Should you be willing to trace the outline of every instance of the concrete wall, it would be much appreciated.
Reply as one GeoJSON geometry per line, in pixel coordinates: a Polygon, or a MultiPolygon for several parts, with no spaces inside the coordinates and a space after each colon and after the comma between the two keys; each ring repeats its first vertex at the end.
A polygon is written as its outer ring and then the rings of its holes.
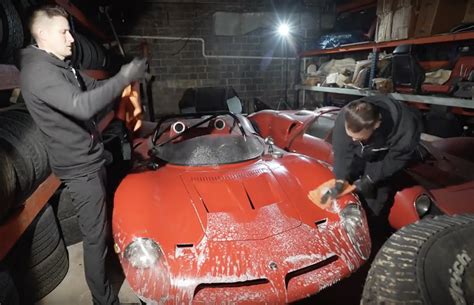
{"type": "MultiPolygon", "coordinates": [[[[275,33],[271,20],[275,22],[277,18],[269,18],[263,26],[247,33],[228,36],[217,35],[213,16],[215,12],[234,12],[238,13],[265,12],[276,16],[274,7],[269,0],[219,1],[194,0],[190,3],[185,1],[149,1],[140,9],[137,20],[125,23],[118,29],[120,35],[201,38],[203,42],[184,38],[175,40],[132,38],[121,38],[128,55],[142,55],[142,45],[145,41],[149,45],[151,73],[155,76],[152,89],[156,112],[160,114],[178,112],[178,102],[185,88],[211,86],[232,86],[243,100],[248,102],[258,98],[275,107],[285,99],[285,83],[286,63],[285,59],[259,59],[239,58],[239,56],[264,56],[285,57],[283,43],[275,33]],[[204,42],[205,52],[209,57],[203,56],[202,47],[204,42]],[[235,56],[235,58],[224,58],[227,56],[235,56]]],[[[295,26],[295,39],[300,46],[308,36],[316,36],[318,32],[318,5],[307,5],[296,10],[291,17],[295,26]]],[[[295,92],[291,89],[295,80],[296,61],[290,59],[288,63],[289,68],[288,83],[288,104],[293,105],[295,92]]],[[[288,57],[294,57],[297,52],[292,43],[289,47],[288,57]]],[[[252,27],[255,17],[249,22],[245,22],[240,29],[252,27]]],[[[230,18],[229,23],[236,24],[237,20],[230,18]]],[[[221,22],[217,27],[226,26],[221,22]]]]}

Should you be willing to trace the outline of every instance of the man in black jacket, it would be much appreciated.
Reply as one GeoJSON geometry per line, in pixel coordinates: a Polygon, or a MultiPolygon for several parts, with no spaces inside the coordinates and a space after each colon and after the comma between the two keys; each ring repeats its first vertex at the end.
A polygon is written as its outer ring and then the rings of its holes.
{"type": "Polygon", "coordinates": [[[33,12],[30,22],[30,31],[37,44],[22,50],[20,54],[20,77],[22,94],[28,110],[44,136],[52,171],[66,186],[70,193],[79,218],[79,224],[83,235],[84,265],[87,283],[91,291],[94,304],[119,304],[117,295],[113,291],[105,270],[105,260],[107,253],[108,230],[105,201],[106,191],[105,186],[104,149],[94,116],[121,95],[122,90],[132,81],[143,77],[146,66],[145,61],[136,59],[121,68],[120,72],[110,79],[98,82],[88,77],[70,66],[66,58],[70,56],[73,39],[71,35],[66,12],[62,8],[55,6],[45,6],[33,12]]]}
{"type": "Polygon", "coordinates": [[[421,123],[415,112],[402,103],[384,96],[364,98],[351,102],[342,109],[335,122],[332,139],[334,158],[333,170],[336,177],[335,187],[329,192],[334,199],[342,190],[345,181],[355,184],[357,190],[364,198],[372,214],[376,216],[388,212],[390,197],[392,190],[389,183],[391,177],[403,169],[412,158],[420,141],[421,123]]]}

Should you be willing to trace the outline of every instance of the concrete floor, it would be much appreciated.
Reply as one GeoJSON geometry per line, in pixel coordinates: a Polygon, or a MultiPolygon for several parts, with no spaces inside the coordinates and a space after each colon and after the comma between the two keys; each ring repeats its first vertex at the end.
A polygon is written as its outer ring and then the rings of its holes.
{"type": "MultiPolygon", "coordinates": [[[[82,242],[68,247],[69,257],[69,269],[67,275],[58,287],[45,297],[34,304],[37,305],[63,305],[67,304],[74,305],[91,305],[92,301],[90,293],[85,280],[83,265],[83,255],[82,242]]],[[[126,304],[130,305],[135,304],[140,304],[139,300],[121,274],[115,273],[111,275],[111,280],[113,285],[119,292],[119,297],[121,304],[126,304]]]]}

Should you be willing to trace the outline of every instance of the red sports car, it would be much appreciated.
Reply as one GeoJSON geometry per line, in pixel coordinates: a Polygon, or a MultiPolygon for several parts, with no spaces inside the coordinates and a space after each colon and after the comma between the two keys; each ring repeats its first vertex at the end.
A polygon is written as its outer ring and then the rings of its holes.
{"type": "MultiPolygon", "coordinates": [[[[423,140],[419,150],[419,160],[414,162],[401,174],[395,177],[394,186],[398,190],[389,216],[390,223],[393,228],[398,229],[428,215],[445,214],[451,215],[463,213],[474,213],[474,207],[472,200],[474,193],[474,138],[457,138],[439,139],[432,141],[423,140]]],[[[259,131],[262,137],[272,137],[276,145],[290,152],[300,153],[331,164],[333,160],[333,154],[331,142],[332,129],[340,108],[332,107],[324,107],[314,111],[283,111],[265,110],[252,114],[249,118],[259,131]]]]}
{"type": "Polygon", "coordinates": [[[257,134],[248,119],[242,116],[227,112],[221,113],[180,115],[164,118],[158,122],[153,136],[137,144],[136,153],[142,152],[142,160],[120,184],[115,194],[113,216],[113,234],[115,246],[128,282],[142,301],[152,304],[278,304],[292,302],[314,294],[348,276],[362,265],[370,254],[371,244],[365,214],[356,195],[348,194],[338,199],[333,210],[321,209],[308,199],[308,192],[333,177],[327,164],[300,154],[290,153],[273,144],[270,138],[264,139],[257,134]]]}

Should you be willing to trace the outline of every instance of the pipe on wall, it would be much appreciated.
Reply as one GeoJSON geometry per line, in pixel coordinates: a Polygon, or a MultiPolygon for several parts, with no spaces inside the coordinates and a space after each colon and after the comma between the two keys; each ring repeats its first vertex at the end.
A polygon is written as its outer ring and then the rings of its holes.
{"type": "MultiPolygon", "coordinates": [[[[202,56],[205,58],[217,58],[240,59],[261,59],[282,60],[286,60],[287,58],[285,57],[257,56],[249,56],[227,55],[210,55],[206,54],[205,49],[205,41],[203,38],[193,37],[181,37],[159,36],[133,35],[123,35],[119,38],[134,39],[160,40],[189,41],[196,41],[201,42],[202,56]]],[[[288,56],[288,60],[296,60],[296,57],[289,57],[288,56]]]]}

